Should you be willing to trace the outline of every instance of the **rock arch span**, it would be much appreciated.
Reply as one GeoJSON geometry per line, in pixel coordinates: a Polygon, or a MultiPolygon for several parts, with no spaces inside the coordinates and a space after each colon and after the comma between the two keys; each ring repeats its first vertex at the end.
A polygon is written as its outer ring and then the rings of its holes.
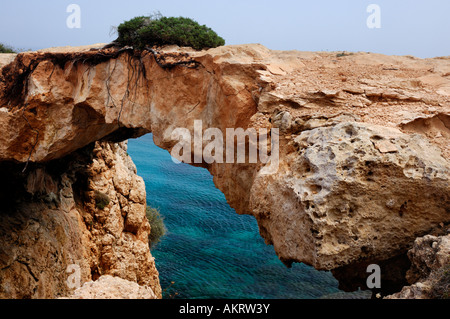
{"type": "MultiPolygon", "coordinates": [[[[135,171],[123,153],[126,147],[116,143],[152,132],[157,145],[170,151],[177,141],[170,140],[170,134],[177,126],[192,129],[195,120],[202,120],[205,128],[278,128],[280,132],[280,169],[275,174],[260,176],[264,164],[201,164],[211,172],[215,183],[239,214],[252,214],[257,219],[261,234],[285,263],[303,262],[321,270],[334,270],[337,275],[345,268],[394,259],[405,254],[416,238],[449,223],[449,179],[448,145],[435,138],[402,132],[400,128],[414,109],[415,118],[448,112],[449,102],[445,70],[450,64],[448,59],[409,60],[405,57],[392,57],[362,53],[342,58],[330,53],[291,52],[271,51],[260,45],[226,46],[201,52],[173,47],[165,47],[159,56],[143,51],[91,48],[59,49],[21,54],[2,66],[0,105],[0,157],[3,170],[9,172],[17,188],[17,199],[27,198],[28,205],[35,202],[35,193],[56,194],[55,206],[62,205],[61,192],[68,186],[74,206],[91,212],[80,219],[89,230],[89,223],[99,222],[103,229],[114,226],[94,206],[93,189],[113,187],[117,209],[126,211],[119,221],[124,227],[105,240],[111,229],[101,236],[102,240],[114,242],[131,234],[138,239],[145,233],[140,214],[145,195],[134,194],[131,189],[142,184],[137,177],[116,181],[112,174],[127,171],[134,177],[135,171]],[[402,67],[403,73],[395,75],[382,67],[387,64],[402,67]],[[430,65],[434,66],[434,74],[429,76],[430,65]],[[161,67],[162,60],[173,67],[161,67]],[[102,178],[111,182],[101,186],[102,178]],[[387,121],[386,110],[393,113],[387,121]]],[[[100,276],[102,269],[120,274],[120,266],[108,267],[104,256],[116,256],[100,250],[111,245],[95,244],[97,251],[86,269],[86,278],[100,276]]],[[[143,279],[131,278],[149,284],[158,292],[156,277],[143,279]]],[[[29,270],[32,278],[36,279],[35,271],[29,270]]],[[[26,268],[27,262],[18,263],[26,268]]]]}

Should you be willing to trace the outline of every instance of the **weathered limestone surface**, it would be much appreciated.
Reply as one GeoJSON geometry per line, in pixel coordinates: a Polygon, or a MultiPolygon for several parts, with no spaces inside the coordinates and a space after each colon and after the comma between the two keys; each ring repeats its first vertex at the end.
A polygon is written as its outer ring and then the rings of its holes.
{"type": "Polygon", "coordinates": [[[126,152],[126,143],[119,144],[104,142],[98,142],[93,145],[77,152],[64,159],[44,165],[30,164],[26,174],[15,170],[15,166],[1,166],[3,173],[7,180],[16,182],[6,185],[7,190],[2,188],[2,202],[8,204],[2,207],[0,215],[0,298],[48,298],[65,297],[73,291],[73,283],[78,281],[80,285],[104,275],[109,275],[133,282],[161,298],[161,288],[159,282],[159,275],[149,249],[148,240],[150,226],[145,216],[146,204],[145,186],[142,178],[136,175],[136,168],[126,152]],[[109,204],[102,209],[97,206],[96,195],[99,192],[108,196],[109,204]],[[75,268],[79,273],[79,278],[75,272],[75,268]]]}
{"type": "Polygon", "coordinates": [[[387,299],[448,299],[450,295],[450,235],[440,236],[427,235],[426,237],[417,238],[412,249],[408,252],[408,256],[411,261],[412,265],[410,269],[407,273],[407,278],[412,286],[405,286],[402,291],[393,295],[387,297],[387,299]]]}
{"type": "MultiPolygon", "coordinates": [[[[218,128],[224,132],[228,128],[280,128],[280,167],[270,174],[260,174],[265,164],[198,164],[209,169],[218,188],[223,191],[229,203],[239,214],[251,214],[257,219],[261,234],[285,263],[302,262],[327,271],[360,263],[387,260],[406,253],[416,239],[450,223],[449,157],[450,153],[450,58],[420,59],[408,56],[388,56],[360,52],[339,58],[336,53],[272,51],[260,45],[229,46],[198,52],[186,48],[168,47],[160,49],[166,61],[189,61],[184,65],[164,69],[151,53],[112,49],[100,50],[96,47],[54,49],[12,56],[0,58],[0,162],[22,169],[27,165],[26,175],[32,174],[31,168],[63,159],[100,140],[118,142],[152,132],[157,145],[170,151],[176,143],[170,136],[175,128],[187,128],[193,131],[194,120],[202,120],[203,129],[218,128]]],[[[142,242],[148,230],[141,224],[145,193],[130,190],[136,182],[142,190],[142,183],[133,172],[131,180],[112,168],[117,158],[108,163],[98,159],[86,166],[96,177],[80,188],[88,192],[99,190],[108,194],[114,203],[101,212],[94,209],[91,194],[84,210],[72,216],[74,230],[93,215],[102,225],[90,241],[99,264],[105,263],[113,275],[122,276],[127,268],[115,259],[120,250],[111,250],[116,240],[126,247],[127,243],[142,242]]],[[[134,277],[126,279],[151,286],[154,279],[144,278],[134,267],[149,256],[137,247],[137,256],[130,256],[134,277]]],[[[101,158],[102,151],[116,153],[114,143],[96,145],[93,152],[101,158]]],[[[17,262],[14,267],[27,268],[30,262],[17,262]]],[[[21,218],[32,221],[30,209],[21,218]]],[[[10,250],[1,254],[7,259],[14,255],[10,250]]],[[[80,256],[81,250],[74,245],[74,254],[80,256]]]]}
{"type": "Polygon", "coordinates": [[[107,275],[101,277],[96,281],[91,281],[86,283],[72,294],[68,299],[134,299],[132,300],[141,299],[157,299],[151,288],[140,286],[135,282],[128,281],[117,277],[107,275]]]}

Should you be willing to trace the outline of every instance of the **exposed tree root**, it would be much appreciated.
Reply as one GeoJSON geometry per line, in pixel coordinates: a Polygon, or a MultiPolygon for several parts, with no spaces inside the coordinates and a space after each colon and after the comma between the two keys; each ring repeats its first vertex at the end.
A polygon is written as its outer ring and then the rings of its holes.
{"type": "MultiPolygon", "coordinates": [[[[194,69],[200,66],[200,63],[189,57],[189,54],[176,52],[170,53],[160,53],[154,48],[147,47],[144,51],[135,50],[131,47],[118,48],[112,43],[99,50],[95,49],[87,52],[63,53],[53,53],[49,52],[41,53],[26,53],[18,54],[15,60],[11,63],[3,68],[0,77],[0,107],[7,107],[10,109],[16,106],[21,107],[28,92],[28,80],[30,76],[41,62],[45,61],[49,61],[56,67],[63,69],[68,62],[75,65],[79,63],[91,66],[95,66],[112,59],[116,59],[125,52],[129,54],[129,63],[133,60],[139,61],[140,66],[137,70],[135,66],[131,65],[133,70],[130,81],[135,76],[145,75],[145,69],[142,64],[142,58],[147,51],[153,55],[157,64],[164,69],[170,69],[179,66],[194,69]]],[[[53,75],[53,71],[50,77],[53,75]]]]}
{"type": "Polygon", "coordinates": [[[23,174],[27,170],[32,154],[36,147],[39,140],[40,131],[34,128],[33,127],[26,116],[25,115],[25,111],[27,107],[28,106],[25,106],[22,111],[22,116],[26,121],[31,130],[36,133],[36,136],[34,144],[31,149],[25,166],[22,172],[23,174]]]}
{"type": "Polygon", "coordinates": [[[75,65],[79,63],[86,64],[90,66],[94,66],[118,57],[125,52],[130,50],[126,49],[120,50],[115,50],[80,52],[74,53],[26,53],[18,54],[15,60],[11,63],[3,68],[0,77],[0,107],[5,107],[12,108],[16,106],[23,106],[25,98],[28,92],[28,80],[30,76],[41,62],[45,61],[49,61],[56,67],[63,69],[68,61],[75,65]]]}
{"type": "Polygon", "coordinates": [[[15,109],[22,110],[22,116],[31,130],[36,133],[36,137],[31,148],[29,157],[23,171],[25,172],[28,166],[34,151],[39,142],[40,132],[31,123],[25,114],[27,110],[28,105],[25,101],[29,90],[29,79],[41,62],[49,62],[53,64],[53,69],[49,77],[50,81],[57,67],[64,71],[67,63],[71,63],[75,66],[79,64],[87,66],[85,73],[89,72],[91,68],[97,65],[114,59],[115,63],[106,81],[108,96],[114,107],[120,108],[118,115],[117,122],[120,128],[121,117],[123,113],[125,103],[136,99],[139,87],[147,85],[139,81],[146,81],[146,69],[142,60],[146,54],[151,53],[159,66],[164,69],[171,69],[178,66],[194,69],[200,66],[200,63],[191,58],[188,53],[162,53],[158,52],[156,47],[152,48],[147,48],[143,51],[135,50],[131,47],[117,47],[115,43],[112,43],[100,49],[92,49],[86,52],[59,53],[45,52],[39,52],[18,54],[15,60],[1,70],[0,79],[0,107],[5,107],[11,110],[15,109]],[[110,90],[110,82],[117,65],[117,59],[123,54],[127,54],[128,69],[126,90],[120,101],[120,106],[115,100],[110,90]]]}

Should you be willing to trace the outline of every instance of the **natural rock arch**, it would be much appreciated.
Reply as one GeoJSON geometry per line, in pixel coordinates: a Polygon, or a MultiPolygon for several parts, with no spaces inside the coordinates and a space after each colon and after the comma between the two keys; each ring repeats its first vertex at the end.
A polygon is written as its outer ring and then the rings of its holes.
{"type": "MultiPolygon", "coordinates": [[[[274,174],[262,177],[259,173],[264,164],[202,164],[213,174],[215,183],[239,214],[252,214],[257,219],[261,234],[285,263],[303,262],[323,270],[340,269],[390,259],[404,254],[416,238],[450,221],[448,214],[449,207],[448,162],[441,154],[449,154],[448,146],[432,138],[428,141],[424,136],[405,134],[397,128],[405,119],[405,113],[393,113],[389,123],[384,122],[385,106],[394,106],[404,111],[410,108],[425,117],[432,105],[443,105],[448,109],[447,85],[427,79],[430,63],[438,70],[449,65],[448,59],[417,60],[410,64],[403,58],[361,54],[340,58],[328,53],[286,52],[271,51],[259,45],[227,46],[200,52],[172,47],[163,49],[161,54],[113,49],[81,49],[22,54],[2,69],[0,123],[0,157],[5,168],[17,175],[25,168],[21,181],[25,183],[39,167],[51,167],[52,163],[67,163],[72,157],[89,156],[83,163],[93,170],[85,182],[104,171],[96,169],[92,152],[101,145],[108,149],[108,142],[118,142],[152,132],[157,145],[170,151],[176,142],[169,137],[176,127],[192,128],[194,120],[202,120],[205,128],[280,128],[280,169],[274,174]],[[418,78],[425,90],[419,90],[417,85],[403,84],[407,88],[399,92],[395,86],[409,76],[418,78]],[[380,70],[385,63],[403,66],[405,73],[392,80],[392,72],[380,70]],[[376,79],[361,81],[358,77],[370,70],[376,79]],[[176,65],[172,68],[163,68],[162,62],[176,65]]],[[[63,181],[55,173],[40,181],[63,181]]],[[[140,225],[133,228],[139,238],[140,225]]],[[[109,162],[98,153],[107,167],[109,162]]],[[[435,78],[445,74],[436,71],[435,78]]]]}

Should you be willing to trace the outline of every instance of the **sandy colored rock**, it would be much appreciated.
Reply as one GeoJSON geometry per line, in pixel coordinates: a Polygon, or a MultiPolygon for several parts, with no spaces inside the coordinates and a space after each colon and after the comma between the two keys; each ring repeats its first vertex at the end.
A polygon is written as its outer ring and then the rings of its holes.
{"type": "Polygon", "coordinates": [[[6,65],[10,63],[16,58],[17,54],[13,53],[8,53],[10,54],[0,54],[0,68],[1,68],[6,65]]]}
{"type": "Polygon", "coordinates": [[[377,141],[374,143],[376,148],[382,153],[394,153],[399,151],[395,145],[389,141],[385,140],[381,141],[377,141]]]}
{"type": "Polygon", "coordinates": [[[412,264],[411,269],[407,272],[407,277],[412,285],[404,287],[402,291],[393,295],[386,297],[386,299],[443,299],[448,298],[450,291],[450,277],[448,273],[450,270],[450,235],[437,237],[437,236],[428,235],[424,237],[417,238],[412,249],[408,252],[408,256],[412,264]]]}
{"type": "MultiPolygon", "coordinates": [[[[177,128],[186,128],[193,132],[194,120],[202,120],[203,130],[217,128],[224,132],[229,128],[280,128],[280,166],[278,171],[263,175],[264,164],[199,164],[211,171],[216,186],[224,193],[230,205],[240,214],[251,214],[257,218],[261,234],[285,263],[305,262],[319,269],[333,269],[369,260],[385,260],[406,253],[416,238],[430,232],[441,223],[449,225],[449,161],[450,153],[449,132],[450,98],[448,94],[450,58],[420,59],[408,56],[387,56],[379,54],[357,53],[344,56],[327,52],[272,51],[258,44],[221,47],[198,52],[172,47],[158,49],[170,61],[186,64],[163,69],[150,52],[110,49],[53,49],[48,52],[18,54],[13,63],[3,66],[0,84],[0,162],[44,164],[52,160],[59,160],[99,140],[118,142],[152,132],[157,145],[169,151],[177,144],[170,134],[177,128]]],[[[103,156],[102,152],[117,154],[117,149],[102,143],[94,152],[96,158],[89,167],[90,180],[85,190],[91,201],[85,220],[101,222],[101,228],[95,228],[95,238],[108,235],[104,242],[111,242],[110,234],[119,242],[130,243],[132,238],[143,239],[148,232],[140,223],[144,212],[143,194],[134,189],[137,180],[131,179],[117,157],[103,156]],[[95,190],[107,194],[112,202],[103,210],[97,210],[91,196],[95,190]]],[[[92,248],[114,274],[125,274],[125,267],[113,258],[120,252],[112,245],[100,246],[96,243],[92,248]]],[[[133,278],[140,280],[138,270],[133,278]]],[[[147,256],[139,249],[138,255],[147,256]]]]}
{"type": "Polygon", "coordinates": [[[145,184],[142,178],[136,175],[136,167],[127,154],[127,143],[116,144],[103,142],[104,143],[96,143],[93,152],[97,161],[87,167],[87,173],[90,177],[87,195],[86,213],[90,223],[92,217],[91,233],[95,233],[91,240],[96,247],[91,267],[98,267],[97,272],[102,275],[110,275],[134,282],[140,285],[150,287],[161,298],[161,288],[159,284],[159,274],[156,268],[154,260],[149,250],[148,238],[151,230],[149,223],[146,217],[146,199],[145,184]],[[97,207],[95,198],[92,194],[96,190],[108,195],[110,202],[104,209],[97,207]],[[116,180],[129,181],[128,188],[120,187],[116,180]],[[141,196],[136,196],[139,202],[135,203],[132,198],[130,189],[141,196]],[[127,209],[123,209],[121,201],[125,203],[127,209]]]}
{"type": "MultiPolygon", "coordinates": [[[[24,178],[22,168],[0,166],[3,175],[10,180],[16,180],[17,184],[7,186],[13,196],[2,191],[4,205],[0,217],[0,298],[13,299],[33,298],[50,299],[68,296],[72,291],[72,287],[67,283],[74,271],[71,267],[79,268],[79,280],[80,284],[94,280],[101,275],[110,275],[125,279],[143,287],[135,296],[148,297],[149,291],[161,299],[161,288],[159,282],[159,275],[149,248],[148,238],[150,231],[150,226],[145,216],[146,201],[140,197],[140,203],[135,203],[127,197],[119,194],[123,187],[119,187],[113,180],[113,176],[119,176],[121,180],[132,180],[130,187],[140,194],[145,194],[145,186],[141,178],[136,175],[136,168],[126,153],[126,143],[118,144],[104,142],[73,154],[67,159],[44,166],[34,167],[31,163],[24,178]],[[97,191],[107,194],[110,203],[103,209],[97,207],[94,193],[97,191]],[[130,211],[134,221],[132,229],[126,228],[127,211],[122,209],[121,205],[134,206],[130,211]],[[11,198],[15,198],[19,203],[11,203],[11,198]]],[[[119,297],[113,290],[105,295],[119,297]]],[[[103,297],[93,292],[92,298],[103,297]]],[[[84,292],[81,296],[88,297],[84,292]]]]}
{"type": "Polygon", "coordinates": [[[136,282],[132,282],[116,277],[106,275],[101,277],[96,281],[92,281],[85,283],[82,287],[77,289],[68,299],[131,299],[135,300],[140,299],[157,299],[151,288],[139,286],[136,282]]]}
{"type": "Polygon", "coordinates": [[[387,130],[381,126],[356,122],[344,122],[334,126],[317,128],[303,132],[291,142],[293,151],[281,157],[280,169],[275,174],[256,176],[251,192],[250,207],[259,224],[261,233],[268,243],[273,244],[281,259],[287,261],[301,261],[320,269],[331,269],[366,258],[382,259],[387,256],[392,257],[407,249],[418,233],[426,232],[447,218],[448,208],[440,201],[449,195],[449,172],[447,164],[440,151],[418,135],[408,135],[394,129],[387,130]],[[381,141],[389,142],[397,152],[382,152],[375,146],[381,141]]]}

